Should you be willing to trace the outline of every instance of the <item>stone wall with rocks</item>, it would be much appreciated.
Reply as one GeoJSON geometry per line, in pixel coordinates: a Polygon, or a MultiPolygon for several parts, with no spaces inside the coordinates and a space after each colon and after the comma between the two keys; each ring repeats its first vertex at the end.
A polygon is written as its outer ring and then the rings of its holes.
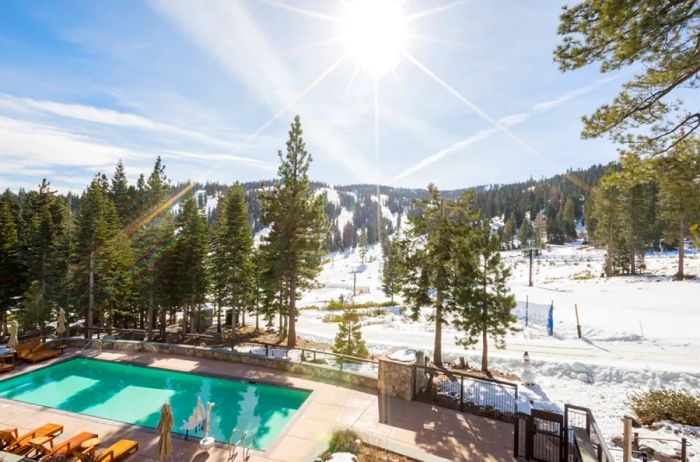
{"type": "Polygon", "coordinates": [[[415,379],[414,374],[415,369],[412,363],[394,361],[385,357],[380,357],[379,362],[378,387],[380,394],[384,396],[406,400],[413,400],[414,394],[415,379]]]}

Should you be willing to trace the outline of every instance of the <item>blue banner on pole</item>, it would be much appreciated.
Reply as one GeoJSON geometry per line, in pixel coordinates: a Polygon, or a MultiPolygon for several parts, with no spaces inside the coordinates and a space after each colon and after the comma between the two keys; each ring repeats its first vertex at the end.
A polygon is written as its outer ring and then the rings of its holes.
{"type": "Polygon", "coordinates": [[[553,335],[553,328],[554,330],[553,321],[553,301],[549,309],[547,323],[547,327],[548,335],[551,336],[553,335]]]}

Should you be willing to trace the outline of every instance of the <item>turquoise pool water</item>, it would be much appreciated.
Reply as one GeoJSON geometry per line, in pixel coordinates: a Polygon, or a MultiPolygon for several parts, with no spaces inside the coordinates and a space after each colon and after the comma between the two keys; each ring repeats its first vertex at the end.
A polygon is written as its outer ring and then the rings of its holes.
{"type": "Polygon", "coordinates": [[[307,391],[130,365],[82,358],[66,361],[5,380],[0,381],[0,397],[156,429],[160,415],[160,409],[165,402],[171,402],[176,432],[183,433],[179,428],[191,414],[197,403],[197,398],[215,403],[212,411],[211,434],[217,441],[226,442],[233,428],[256,433],[256,448],[264,450],[271,444],[290,418],[295,414],[309,395],[307,391]]]}

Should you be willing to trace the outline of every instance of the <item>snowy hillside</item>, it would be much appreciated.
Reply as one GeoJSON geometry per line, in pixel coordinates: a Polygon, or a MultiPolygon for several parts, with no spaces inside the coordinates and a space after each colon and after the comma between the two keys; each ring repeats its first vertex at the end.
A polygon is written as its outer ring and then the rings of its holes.
{"type": "MultiPolygon", "coordinates": [[[[623,403],[630,393],[648,388],[676,387],[697,392],[700,388],[700,304],[700,280],[673,282],[669,276],[674,273],[675,255],[670,253],[645,257],[650,275],[607,279],[600,278],[604,253],[576,245],[552,246],[535,260],[533,268],[534,286],[528,287],[528,261],[517,251],[504,252],[503,257],[514,270],[510,285],[518,301],[519,325],[521,331],[508,337],[505,350],[492,350],[491,364],[494,369],[519,374],[522,370],[522,353],[528,351],[534,364],[538,386],[531,390],[521,386],[521,411],[531,406],[562,409],[565,402],[591,407],[607,437],[621,434],[620,417],[630,412],[623,403]],[[554,336],[548,336],[542,320],[552,302],[554,306],[554,336]],[[575,305],[578,306],[583,338],[577,339],[575,305]],[[523,315],[527,302],[530,324],[526,328],[523,315]]],[[[353,271],[357,271],[355,302],[389,300],[381,291],[381,248],[371,245],[364,266],[357,251],[335,253],[328,256],[318,280],[322,287],[303,294],[301,306],[320,305],[342,296],[346,299],[352,295],[353,271]]],[[[388,314],[363,320],[363,335],[373,353],[380,354],[392,348],[409,347],[431,353],[433,345],[433,327],[424,320],[414,322],[400,314],[398,309],[388,309],[388,314]]],[[[322,321],[323,312],[305,309],[301,313],[297,330],[300,336],[330,342],[337,331],[337,325],[322,321]]],[[[460,335],[448,326],[443,333],[443,358],[452,362],[462,355],[471,365],[479,365],[479,346],[468,351],[454,343],[460,335]]],[[[687,272],[700,275],[700,255],[696,252],[686,258],[687,272]]],[[[689,436],[696,448],[700,448],[700,435],[689,436]]],[[[663,435],[674,437],[672,432],[664,429],[663,435]]],[[[693,460],[700,460],[698,453],[693,460]]]]}

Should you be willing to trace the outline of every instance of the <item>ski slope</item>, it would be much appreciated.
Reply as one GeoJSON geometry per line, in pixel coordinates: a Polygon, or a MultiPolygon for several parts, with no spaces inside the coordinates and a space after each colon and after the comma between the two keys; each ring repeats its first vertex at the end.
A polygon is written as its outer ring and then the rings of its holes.
{"type": "MultiPolygon", "coordinates": [[[[700,385],[700,280],[674,281],[670,277],[675,271],[676,255],[668,254],[646,256],[648,275],[607,279],[599,277],[603,266],[603,252],[578,245],[553,246],[533,262],[533,287],[528,287],[528,263],[519,251],[503,252],[503,258],[513,271],[510,286],[520,305],[528,304],[533,313],[554,304],[554,335],[549,337],[543,325],[525,325],[521,319],[518,323],[519,332],[509,335],[504,349],[490,348],[491,368],[518,374],[522,371],[522,353],[528,350],[539,385],[531,390],[521,386],[524,398],[520,408],[534,407],[560,409],[567,402],[592,408],[604,434],[610,438],[622,432],[621,417],[630,412],[623,402],[630,393],[649,388],[675,387],[698,392],[700,385]],[[583,338],[577,339],[575,305],[578,306],[583,338]]],[[[389,300],[381,291],[381,251],[379,246],[371,246],[364,265],[356,251],[328,255],[318,281],[321,287],[304,294],[299,306],[322,305],[330,300],[352,296],[353,271],[362,270],[356,273],[356,286],[362,293],[354,298],[357,302],[389,300]]],[[[431,354],[433,347],[433,326],[424,319],[414,322],[395,308],[384,316],[363,320],[362,332],[371,352],[379,355],[391,349],[411,347],[431,354]]],[[[321,321],[323,313],[312,309],[304,309],[296,329],[300,336],[330,342],[337,332],[337,325],[321,321]]],[[[480,345],[468,350],[458,345],[459,333],[448,326],[443,330],[443,360],[454,361],[461,355],[476,368],[480,363],[480,345]]],[[[694,446],[692,460],[700,460],[700,430],[686,429],[687,435],[694,446]]],[[[692,253],[686,257],[686,273],[700,275],[700,255],[692,253]]],[[[641,429],[641,435],[676,437],[670,427],[657,432],[641,429]]],[[[674,444],[649,443],[668,452],[673,452],[674,444]]]]}

